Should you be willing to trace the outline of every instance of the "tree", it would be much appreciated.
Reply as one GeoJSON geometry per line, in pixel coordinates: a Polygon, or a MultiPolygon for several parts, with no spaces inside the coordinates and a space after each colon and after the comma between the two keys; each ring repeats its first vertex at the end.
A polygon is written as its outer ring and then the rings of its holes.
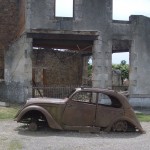
{"type": "MultiPolygon", "coordinates": [[[[125,63],[127,62],[124,60],[122,60],[120,64],[113,64],[112,67],[113,70],[120,70],[121,71],[121,75],[122,85],[124,80],[125,79],[129,79],[129,65],[125,63]]],[[[91,77],[92,71],[92,64],[88,64],[88,77],[91,77]]]]}
{"type": "Polygon", "coordinates": [[[125,79],[129,79],[129,65],[125,63],[127,62],[124,60],[122,60],[120,64],[114,64],[112,65],[112,69],[116,70],[120,70],[121,71],[121,75],[122,85],[124,80],[125,79]]]}
{"type": "Polygon", "coordinates": [[[122,60],[121,63],[121,65],[126,65],[126,61],[124,60],[122,60]]]}
{"type": "Polygon", "coordinates": [[[88,77],[91,77],[92,73],[92,64],[88,63],[88,77]]]}

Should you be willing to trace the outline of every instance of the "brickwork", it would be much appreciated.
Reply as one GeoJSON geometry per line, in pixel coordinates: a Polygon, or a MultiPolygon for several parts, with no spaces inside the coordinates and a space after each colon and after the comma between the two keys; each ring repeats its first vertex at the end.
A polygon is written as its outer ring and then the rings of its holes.
{"type": "Polygon", "coordinates": [[[3,75],[4,63],[4,50],[9,46],[11,41],[15,39],[16,32],[17,26],[17,4],[18,0],[0,0],[0,77],[1,79],[3,75]]]}
{"type": "Polygon", "coordinates": [[[63,85],[61,86],[70,85],[80,85],[82,81],[82,65],[83,61],[81,55],[76,53],[56,51],[52,50],[34,50],[33,53],[33,77],[36,84],[44,85],[48,86],[53,85],[63,85]]]}

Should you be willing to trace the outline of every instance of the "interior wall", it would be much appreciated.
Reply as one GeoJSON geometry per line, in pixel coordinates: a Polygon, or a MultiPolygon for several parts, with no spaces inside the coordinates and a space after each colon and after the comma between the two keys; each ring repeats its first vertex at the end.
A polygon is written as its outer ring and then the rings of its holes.
{"type": "Polygon", "coordinates": [[[61,51],[50,49],[34,49],[33,52],[33,79],[37,86],[38,85],[51,86],[55,85],[60,86],[81,85],[82,81],[82,75],[83,59],[81,55],[76,53],[70,52],[61,51]]]}

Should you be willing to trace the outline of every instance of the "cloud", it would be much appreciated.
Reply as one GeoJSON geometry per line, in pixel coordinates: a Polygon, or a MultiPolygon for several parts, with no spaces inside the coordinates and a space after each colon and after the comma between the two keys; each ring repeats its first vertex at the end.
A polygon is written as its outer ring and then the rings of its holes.
{"type": "Polygon", "coordinates": [[[150,0],[113,0],[113,19],[124,20],[128,20],[130,15],[144,15],[148,17],[150,17],[150,0]]]}
{"type": "Polygon", "coordinates": [[[120,64],[122,60],[125,60],[128,65],[129,63],[129,52],[125,52],[123,53],[113,53],[112,56],[112,63],[115,64],[120,64]]]}
{"type": "Polygon", "coordinates": [[[73,0],[56,0],[56,13],[55,11],[56,15],[56,16],[61,17],[73,17],[73,0]]]}

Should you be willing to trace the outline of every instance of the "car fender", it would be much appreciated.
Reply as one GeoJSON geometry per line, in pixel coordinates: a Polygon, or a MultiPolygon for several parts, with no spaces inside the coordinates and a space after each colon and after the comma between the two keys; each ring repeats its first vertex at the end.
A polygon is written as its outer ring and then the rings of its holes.
{"type": "Polygon", "coordinates": [[[110,132],[112,127],[115,122],[123,120],[128,122],[135,126],[135,127],[139,129],[140,132],[145,133],[145,132],[141,126],[140,123],[136,122],[133,120],[127,117],[120,117],[122,118],[118,118],[112,121],[110,125],[105,129],[106,132],[110,132]]]}
{"type": "Polygon", "coordinates": [[[22,110],[21,111],[18,115],[16,119],[17,122],[19,122],[24,115],[28,112],[32,110],[40,111],[46,118],[48,123],[49,127],[62,130],[62,128],[53,118],[49,113],[47,110],[40,106],[32,105],[33,106],[29,106],[25,108],[22,110]]]}

